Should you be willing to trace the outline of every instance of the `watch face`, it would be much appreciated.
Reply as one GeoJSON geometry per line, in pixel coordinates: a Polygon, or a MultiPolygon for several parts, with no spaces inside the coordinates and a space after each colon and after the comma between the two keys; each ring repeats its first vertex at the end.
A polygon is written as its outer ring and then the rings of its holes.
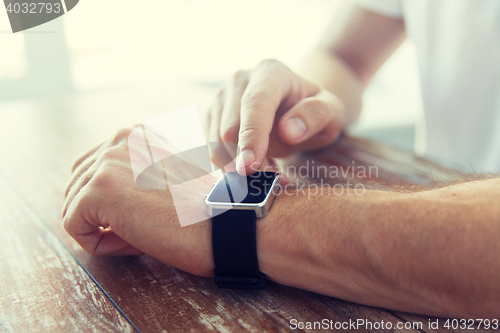
{"type": "Polygon", "coordinates": [[[224,176],[216,185],[208,199],[209,202],[228,203],[235,203],[258,204],[264,201],[272,189],[273,183],[278,176],[278,174],[273,172],[257,172],[248,176],[244,176],[240,175],[236,172],[227,172],[224,176]]]}

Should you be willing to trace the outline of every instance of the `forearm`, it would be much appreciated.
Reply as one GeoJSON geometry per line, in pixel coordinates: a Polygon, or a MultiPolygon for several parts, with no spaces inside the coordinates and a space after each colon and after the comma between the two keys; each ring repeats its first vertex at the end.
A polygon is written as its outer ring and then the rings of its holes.
{"type": "Polygon", "coordinates": [[[310,54],[298,71],[300,75],[321,86],[335,95],[343,102],[345,109],[345,127],[356,121],[361,111],[362,103],[361,94],[362,96],[362,87],[357,77],[354,73],[341,59],[325,49],[318,49],[310,54]]]}
{"type": "Polygon", "coordinates": [[[299,71],[303,76],[321,85],[338,97],[345,104],[346,116],[345,126],[353,123],[359,115],[361,108],[361,95],[363,88],[367,85],[371,78],[392,53],[398,48],[405,38],[404,20],[377,14],[373,12],[359,7],[348,1],[343,8],[339,11],[326,31],[318,47],[304,62],[299,71]]]}
{"type": "Polygon", "coordinates": [[[442,316],[469,317],[499,317],[498,306],[500,299],[500,245],[498,241],[500,234],[500,181],[496,179],[479,182],[473,182],[437,190],[408,194],[373,191],[368,191],[362,196],[315,195],[308,201],[308,195],[280,196],[268,217],[259,222],[258,237],[258,250],[261,269],[269,278],[277,282],[360,303],[405,311],[442,316]]]}

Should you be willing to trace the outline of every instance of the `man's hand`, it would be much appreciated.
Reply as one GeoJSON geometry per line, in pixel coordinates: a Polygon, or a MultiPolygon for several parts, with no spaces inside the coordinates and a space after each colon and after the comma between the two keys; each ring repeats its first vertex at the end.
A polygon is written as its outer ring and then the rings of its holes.
{"type": "Polygon", "coordinates": [[[297,150],[311,150],[318,149],[332,143],[338,136],[344,124],[344,105],[335,95],[297,75],[284,65],[276,60],[265,60],[252,70],[236,72],[226,86],[220,92],[213,106],[207,113],[205,128],[211,142],[227,142],[238,144],[241,149],[237,162],[237,172],[250,174],[262,168],[266,155],[280,157],[297,150]]]}
{"type": "MultiPolygon", "coordinates": [[[[129,154],[128,137],[133,129],[126,129],[117,133],[112,139],[93,149],[78,159],[73,168],[73,174],[66,190],[66,201],[63,208],[64,226],[67,232],[88,252],[95,255],[137,255],[145,253],[175,267],[194,274],[204,276],[212,276],[214,267],[211,246],[211,224],[207,220],[181,228],[170,192],[166,186],[163,172],[152,172],[147,174],[144,183],[162,185],[164,189],[148,189],[138,186],[134,180],[129,154]]],[[[200,171],[186,162],[178,166],[185,173],[199,175],[200,171]]],[[[192,188],[188,196],[194,197],[206,195],[204,185],[199,188],[192,188]]],[[[204,201],[193,200],[186,204],[199,205],[200,210],[204,211],[204,201]]],[[[209,175],[202,178],[207,184],[210,189],[215,179],[209,175]]]]}

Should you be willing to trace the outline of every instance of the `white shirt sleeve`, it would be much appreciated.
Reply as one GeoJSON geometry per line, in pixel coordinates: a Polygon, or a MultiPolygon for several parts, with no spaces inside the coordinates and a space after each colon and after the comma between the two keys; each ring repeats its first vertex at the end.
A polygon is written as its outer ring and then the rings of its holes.
{"type": "Polygon", "coordinates": [[[364,9],[371,11],[381,15],[399,18],[403,16],[401,1],[403,0],[352,0],[354,4],[355,4],[364,9]]]}

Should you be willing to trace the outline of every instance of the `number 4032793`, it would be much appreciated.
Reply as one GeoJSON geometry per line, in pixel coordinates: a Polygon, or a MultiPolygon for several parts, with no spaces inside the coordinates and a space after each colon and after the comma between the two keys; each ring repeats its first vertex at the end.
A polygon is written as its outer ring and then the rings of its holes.
{"type": "Polygon", "coordinates": [[[7,13],[14,13],[19,14],[17,13],[30,14],[53,13],[57,14],[61,12],[61,3],[35,3],[9,3],[6,8],[7,13]]]}
{"type": "Polygon", "coordinates": [[[498,319],[491,319],[493,320],[485,319],[478,319],[474,320],[472,319],[467,320],[465,319],[447,319],[444,325],[443,324],[444,328],[451,329],[496,329],[500,328],[498,319]]]}

